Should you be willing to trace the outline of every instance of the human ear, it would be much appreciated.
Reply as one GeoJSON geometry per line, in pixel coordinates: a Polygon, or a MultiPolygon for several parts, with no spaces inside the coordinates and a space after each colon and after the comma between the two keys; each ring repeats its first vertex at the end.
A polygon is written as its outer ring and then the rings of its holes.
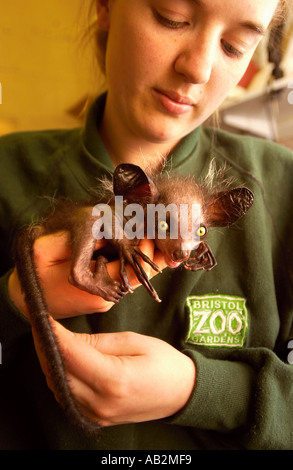
{"type": "Polygon", "coordinates": [[[110,22],[109,17],[109,8],[110,0],[96,0],[97,21],[98,26],[101,30],[108,31],[110,22]]]}

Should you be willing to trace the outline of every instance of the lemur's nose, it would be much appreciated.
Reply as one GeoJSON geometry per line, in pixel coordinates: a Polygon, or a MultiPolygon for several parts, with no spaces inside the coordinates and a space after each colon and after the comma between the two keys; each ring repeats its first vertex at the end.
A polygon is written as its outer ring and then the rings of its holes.
{"type": "Polygon", "coordinates": [[[188,250],[175,250],[172,254],[172,260],[174,261],[181,262],[185,261],[189,258],[190,254],[190,251],[188,250]]]}

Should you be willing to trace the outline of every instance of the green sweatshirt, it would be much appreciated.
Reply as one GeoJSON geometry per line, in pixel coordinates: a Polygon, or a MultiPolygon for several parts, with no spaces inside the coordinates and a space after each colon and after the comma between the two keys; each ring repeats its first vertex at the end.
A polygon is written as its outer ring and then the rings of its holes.
{"type": "Polygon", "coordinates": [[[162,420],[104,428],[99,440],[87,438],[72,428],[47,386],[35,353],[29,324],[10,302],[7,291],[7,280],[12,267],[11,244],[18,229],[25,224],[36,220],[48,204],[48,197],[68,196],[75,200],[87,200],[100,177],[114,170],[96,129],[103,112],[105,99],[103,95],[91,106],[85,128],[19,133],[0,138],[0,221],[1,225],[0,334],[1,349],[0,380],[0,449],[104,449],[109,450],[150,449],[293,449],[293,371],[289,340],[293,338],[292,317],[293,310],[292,281],[293,251],[293,232],[290,212],[293,199],[293,160],[291,152],[280,146],[250,137],[241,137],[210,128],[199,128],[185,138],[173,152],[166,169],[199,177],[205,174],[212,158],[231,167],[230,174],[254,192],[255,202],[245,217],[229,228],[211,229],[207,240],[218,262],[218,266],[209,272],[190,272],[181,268],[173,270],[168,268],[151,280],[162,300],[160,304],[154,301],[142,286],[132,295],[128,295],[108,312],[79,317],[62,322],[67,328],[80,332],[112,332],[129,330],[160,338],[191,357],[197,367],[197,380],[190,400],[180,413],[162,420]]]}

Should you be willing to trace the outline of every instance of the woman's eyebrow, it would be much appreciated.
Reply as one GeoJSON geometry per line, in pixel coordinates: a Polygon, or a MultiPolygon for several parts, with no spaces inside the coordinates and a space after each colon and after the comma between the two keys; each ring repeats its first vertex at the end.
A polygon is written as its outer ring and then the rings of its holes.
{"type": "MultiPolygon", "coordinates": [[[[254,32],[260,35],[264,36],[266,33],[266,28],[264,27],[260,24],[255,23],[251,21],[245,21],[240,23],[240,26],[244,28],[254,32]]],[[[199,6],[205,7],[205,4],[204,0],[189,0],[192,2],[199,6]]]]}
{"type": "Polygon", "coordinates": [[[264,36],[266,33],[266,29],[261,25],[250,21],[240,22],[240,26],[244,28],[252,31],[257,33],[258,34],[264,36]]]}

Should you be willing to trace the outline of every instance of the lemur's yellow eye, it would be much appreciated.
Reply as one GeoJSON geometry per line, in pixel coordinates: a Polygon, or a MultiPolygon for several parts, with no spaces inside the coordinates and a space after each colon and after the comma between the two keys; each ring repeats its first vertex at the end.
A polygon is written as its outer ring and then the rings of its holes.
{"type": "Polygon", "coordinates": [[[169,227],[167,222],[165,221],[161,221],[160,220],[159,225],[160,230],[165,231],[167,231],[169,227]]]}
{"type": "Polygon", "coordinates": [[[197,234],[200,238],[204,236],[207,232],[206,227],[202,225],[202,226],[199,227],[197,231],[197,234]]]}

